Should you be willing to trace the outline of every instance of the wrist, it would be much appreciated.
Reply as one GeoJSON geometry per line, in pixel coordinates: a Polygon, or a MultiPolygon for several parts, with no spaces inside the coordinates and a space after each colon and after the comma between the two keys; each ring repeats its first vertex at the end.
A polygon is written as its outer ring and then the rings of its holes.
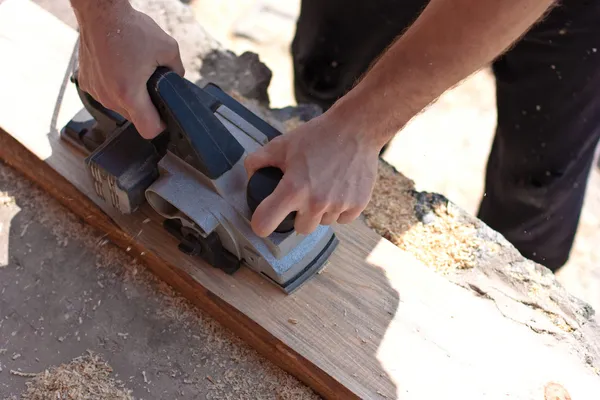
{"type": "Polygon", "coordinates": [[[415,113],[395,94],[388,93],[385,85],[379,85],[375,77],[367,77],[336,102],[324,115],[331,120],[337,126],[345,126],[349,128],[341,130],[351,132],[355,135],[359,135],[361,142],[379,152],[408,122],[415,113]]]}

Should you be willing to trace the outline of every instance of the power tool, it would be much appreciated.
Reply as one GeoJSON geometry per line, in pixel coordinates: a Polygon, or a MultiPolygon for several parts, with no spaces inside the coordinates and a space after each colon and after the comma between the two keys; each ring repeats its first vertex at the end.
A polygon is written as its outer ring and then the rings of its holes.
{"type": "Polygon", "coordinates": [[[260,203],[271,194],[283,176],[283,171],[274,167],[261,168],[249,178],[244,163],[246,156],[280,135],[280,131],[233,98],[218,86],[210,82],[201,87],[167,68],[159,66],[147,82],[148,93],[167,129],[151,140],[144,139],[132,123],[116,112],[106,108],[80,87],[76,69],[71,76],[71,82],[75,84],[84,108],[61,129],[61,138],[86,153],[84,163],[94,184],[96,195],[123,214],[135,213],[146,202],[162,217],[164,229],[176,238],[180,252],[198,257],[227,274],[233,274],[244,264],[288,294],[294,291],[323,269],[339,242],[331,226],[320,226],[309,235],[301,235],[294,230],[295,212],[290,213],[267,239],[257,236],[250,226],[252,214],[260,203]]]}

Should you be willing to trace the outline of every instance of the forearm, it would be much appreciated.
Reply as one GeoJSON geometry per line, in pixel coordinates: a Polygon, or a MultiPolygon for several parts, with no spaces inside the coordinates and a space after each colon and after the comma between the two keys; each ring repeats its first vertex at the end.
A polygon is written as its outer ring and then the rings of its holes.
{"type": "Polygon", "coordinates": [[[129,8],[130,4],[128,0],[70,0],[70,3],[76,17],[80,26],[90,21],[103,21],[107,18],[113,19],[116,13],[118,15],[119,11],[125,8],[129,8]]]}
{"type": "Polygon", "coordinates": [[[372,138],[377,145],[383,145],[414,116],[447,90],[492,61],[505,51],[529,29],[553,4],[554,0],[432,0],[415,23],[386,51],[357,85],[331,108],[331,113],[342,120],[350,120],[372,138]]]}

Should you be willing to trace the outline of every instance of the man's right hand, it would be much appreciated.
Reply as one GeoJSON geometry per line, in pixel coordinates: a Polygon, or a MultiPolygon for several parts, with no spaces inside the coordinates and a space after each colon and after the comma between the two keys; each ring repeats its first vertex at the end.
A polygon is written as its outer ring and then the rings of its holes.
{"type": "Polygon", "coordinates": [[[163,131],[165,126],[150,98],[145,84],[158,66],[165,66],[182,76],[185,72],[180,55],[178,43],[164,31],[148,16],[134,9],[127,0],[70,0],[80,27],[79,64],[78,80],[82,89],[107,108],[116,111],[133,123],[141,136],[147,139],[153,138],[163,131]]]}

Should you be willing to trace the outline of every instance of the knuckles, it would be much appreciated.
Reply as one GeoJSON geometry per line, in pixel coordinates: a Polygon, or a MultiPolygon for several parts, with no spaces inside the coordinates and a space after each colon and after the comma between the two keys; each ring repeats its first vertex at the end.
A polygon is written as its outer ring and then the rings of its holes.
{"type": "Polygon", "coordinates": [[[279,184],[284,184],[285,193],[290,197],[294,197],[298,195],[303,191],[305,190],[306,185],[302,183],[295,179],[288,179],[283,181],[279,184]]]}
{"type": "Polygon", "coordinates": [[[319,194],[312,194],[309,200],[309,207],[310,211],[315,212],[321,212],[325,210],[330,206],[331,202],[327,196],[319,194]]]}

